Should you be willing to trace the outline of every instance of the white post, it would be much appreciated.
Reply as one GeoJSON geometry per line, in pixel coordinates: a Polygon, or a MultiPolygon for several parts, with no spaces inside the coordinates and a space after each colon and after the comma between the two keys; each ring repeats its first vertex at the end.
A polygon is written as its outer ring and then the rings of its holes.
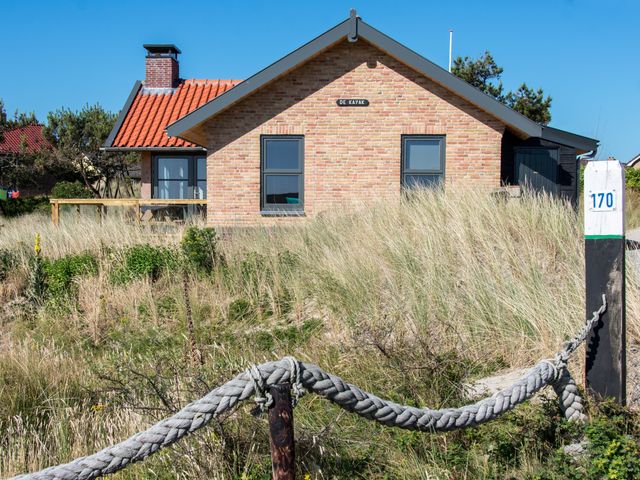
{"type": "Polygon", "coordinates": [[[602,294],[606,295],[607,309],[599,322],[588,339],[585,369],[586,385],[590,391],[602,398],[612,397],[623,405],[626,401],[626,347],[625,304],[625,183],[624,170],[618,161],[591,161],[586,166],[584,180],[585,273],[586,285],[586,319],[590,318],[593,312],[599,308],[602,302],[602,294]]]}
{"type": "Polygon", "coordinates": [[[448,70],[451,74],[452,68],[452,49],[453,29],[449,29],[449,59],[448,70]]]}

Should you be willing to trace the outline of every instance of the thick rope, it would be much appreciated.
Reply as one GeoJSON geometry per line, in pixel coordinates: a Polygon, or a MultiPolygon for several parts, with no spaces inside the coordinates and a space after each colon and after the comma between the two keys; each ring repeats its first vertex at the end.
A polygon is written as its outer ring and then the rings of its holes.
{"type": "Polygon", "coordinates": [[[349,411],[388,426],[428,432],[445,431],[477,425],[491,420],[528,399],[546,385],[552,385],[558,394],[562,407],[568,419],[577,420],[583,419],[581,399],[566,367],[567,358],[587,336],[606,309],[606,302],[603,296],[603,305],[573,340],[566,343],[553,360],[542,360],[511,386],[485,399],[464,407],[435,410],[400,405],[380,398],[344,381],[315,365],[299,362],[289,357],[250,368],[198,400],[191,403],[172,416],[118,444],[106,448],[95,454],[77,459],[69,463],[48,468],[39,472],[18,476],[13,480],[86,480],[113,473],[143,459],[204,426],[216,417],[255,395],[264,398],[268,387],[287,382],[301,385],[306,390],[324,397],[349,411]]]}

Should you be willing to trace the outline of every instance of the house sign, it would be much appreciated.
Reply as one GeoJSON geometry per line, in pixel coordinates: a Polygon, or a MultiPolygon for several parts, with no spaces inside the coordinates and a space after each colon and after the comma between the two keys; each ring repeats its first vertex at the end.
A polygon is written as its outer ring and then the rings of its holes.
{"type": "Polygon", "coordinates": [[[366,99],[337,99],[336,102],[338,106],[343,107],[364,107],[369,106],[369,101],[366,99]]]}

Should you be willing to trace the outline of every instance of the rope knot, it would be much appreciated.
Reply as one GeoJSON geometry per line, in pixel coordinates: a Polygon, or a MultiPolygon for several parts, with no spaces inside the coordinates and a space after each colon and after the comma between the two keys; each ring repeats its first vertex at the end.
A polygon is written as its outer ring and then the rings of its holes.
{"type": "Polygon", "coordinates": [[[555,357],[554,362],[558,370],[562,370],[567,368],[570,354],[565,350],[558,352],[555,357]]]}
{"type": "Polygon", "coordinates": [[[306,394],[306,390],[303,385],[301,376],[300,367],[300,362],[292,356],[288,356],[284,358],[289,362],[290,370],[290,383],[291,381],[293,395],[292,396],[292,406],[295,407],[298,403],[301,398],[306,394]]]}
{"type": "Polygon", "coordinates": [[[248,370],[248,374],[249,374],[255,394],[254,399],[257,405],[257,411],[252,411],[253,414],[257,414],[266,412],[272,406],[274,401],[272,395],[266,389],[264,381],[258,368],[254,363],[248,370]]]}

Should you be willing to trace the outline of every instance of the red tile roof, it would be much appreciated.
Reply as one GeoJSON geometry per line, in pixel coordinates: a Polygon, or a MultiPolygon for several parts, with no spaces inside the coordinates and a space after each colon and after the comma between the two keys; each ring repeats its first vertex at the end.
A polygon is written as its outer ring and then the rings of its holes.
{"type": "Polygon", "coordinates": [[[26,125],[28,126],[14,128],[3,132],[0,141],[0,153],[22,153],[24,147],[28,153],[38,152],[44,149],[50,148],[50,144],[43,136],[42,131],[43,125],[26,125]]]}
{"type": "Polygon", "coordinates": [[[150,89],[142,87],[137,93],[111,146],[112,147],[138,148],[147,147],[197,147],[198,145],[176,137],[170,138],[165,131],[166,126],[237,85],[241,80],[192,80],[183,80],[177,88],[172,90],[162,89],[150,89]]]}

